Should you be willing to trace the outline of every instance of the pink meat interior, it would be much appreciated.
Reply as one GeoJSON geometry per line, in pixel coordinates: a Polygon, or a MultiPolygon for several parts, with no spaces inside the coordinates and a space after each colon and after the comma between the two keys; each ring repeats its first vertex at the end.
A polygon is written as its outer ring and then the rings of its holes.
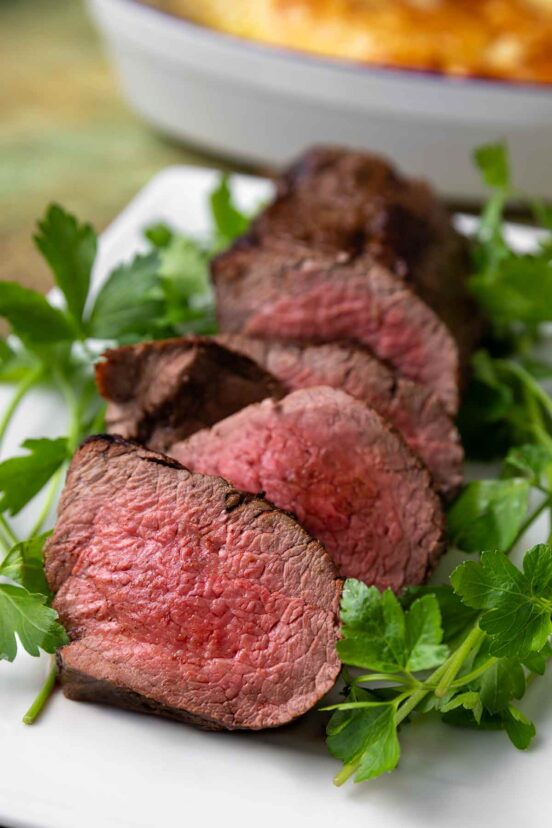
{"type": "Polygon", "coordinates": [[[432,489],[429,475],[398,435],[393,432],[376,413],[344,392],[326,387],[296,391],[280,402],[268,399],[250,407],[172,447],[171,454],[188,467],[204,473],[222,475],[238,488],[251,492],[263,491],[268,499],[281,508],[293,512],[306,529],[321,541],[337,563],[341,575],[396,590],[424,581],[442,549],[443,517],[439,501],[432,489]]]}
{"type": "Polygon", "coordinates": [[[227,511],[224,498],[240,497],[222,481],[135,458],[130,468],[125,454],[111,456],[108,464],[87,445],[88,454],[73,474],[48,553],[48,574],[54,586],[61,581],[54,605],[76,640],[63,649],[65,665],[117,683],[171,707],[184,709],[230,726],[272,726],[303,712],[334,682],[338,667],[335,647],[339,590],[331,562],[322,549],[292,520],[257,500],[227,511]]]}
{"type": "Polygon", "coordinates": [[[395,367],[400,374],[433,390],[442,401],[448,411],[454,413],[457,405],[458,357],[451,337],[432,311],[407,289],[398,289],[390,293],[375,292],[364,277],[342,281],[330,278],[316,281],[312,279],[293,295],[276,297],[266,302],[249,317],[244,327],[244,333],[265,338],[275,338],[324,341],[340,339],[355,339],[368,346],[383,360],[395,367]]]}

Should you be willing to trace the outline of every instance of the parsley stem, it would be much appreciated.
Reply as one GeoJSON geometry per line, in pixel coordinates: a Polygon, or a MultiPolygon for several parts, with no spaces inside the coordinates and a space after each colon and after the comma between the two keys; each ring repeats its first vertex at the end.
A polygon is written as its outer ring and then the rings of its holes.
{"type": "Polygon", "coordinates": [[[18,538],[13,531],[4,515],[0,512],[0,526],[4,533],[9,543],[8,552],[10,547],[19,542],[18,538]]]}
{"type": "Polygon", "coordinates": [[[537,423],[533,423],[532,430],[536,437],[538,442],[550,449],[552,449],[552,439],[545,429],[537,423]]]}
{"type": "Polygon", "coordinates": [[[335,786],[339,787],[343,785],[357,769],[360,763],[360,759],[352,762],[345,765],[339,773],[334,776],[333,782],[335,786]]]}
{"type": "Polygon", "coordinates": [[[55,657],[51,657],[50,662],[50,667],[46,678],[39,692],[31,705],[25,714],[22,720],[24,724],[29,725],[33,724],[43,709],[54,688],[56,680],[57,672],[55,657]]]}
{"type": "Polygon", "coordinates": [[[483,637],[485,635],[476,625],[468,635],[461,646],[441,665],[437,668],[421,686],[410,695],[397,711],[395,718],[395,725],[398,726],[431,691],[439,694],[433,690],[436,684],[438,689],[444,680],[450,676],[452,682],[468,655],[479,641],[479,636],[483,637]]]}
{"type": "Polygon", "coordinates": [[[497,661],[497,657],[492,656],[477,668],[463,675],[451,683],[450,688],[456,689],[465,685],[477,678],[485,672],[497,661]]]}
{"type": "MultiPolygon", "coordinates": [[[[351,702],[343,702],[333,705],[321,708],[320,709],[321,711],[342,710],[351,710],[381,707],[389,704],[391,702],[381,701],[355,701],[351,702]]],[[[408,694],[403,694],[406,698],[408,694]]]]}
{"type": "Polygon", "coordinates": [[[360,676],[354,679],[353,683],[358,684],[371,681],[387,681],[391,683],[397,683],[413,687],[420,684],[411,678],[395,674],[385,673],[368,673],[360,676]]]}
{"type": "Polygon", "coordinates": [[[65,398],[70,414],[69,430],[67,439],[69,451],[74,452],[78,446],[80,438],[81,422],[81,406],[73,388],[66,378],[61,372],[57,372],[56,376],[60,388],[65,398]]]}
{"type": "Polygon", "coordinates": [[[430,676],[405,702],[397,711],[395,718],[395,724],[397,727],[432,690],[432,685],[439,682],[446,669],[450,659],[450,657],[446,662],[436,669],[430,676]]]}
{"type": "Polygon", "coordinates": [[[40,512],[30,533],[29,537],[34,538],[39,534],[45,522],[49,515],[58,492],[60,482],[66,466],[62,465],[54,474],[51,479],[49,487],[40,512]]]}
{"type": "Polygon", "coordinates": [[[13,395],[0,420],[0,447],[2,443],[10,423],[20,403],[30,388],[38,382],[43,375],[44,371],[43,366],[38,366],[30,370],[17,386],[13,395]]]}
{"type": "Polygon", "coordinates": [[[523,389],[523,393],[528,411],[533,422],[533,430],[538,439],[542,441],[542,435],[547,433],[546,432],[545,424],[543,414],[531,389],[524,387],[523,389]]]}
{"type": "Polygon", "coordinates": [[[441,698],[445,695],[461,668],[467,657],[472,651],[485,637],[485,633],[476,624],[458,648],[445,663],[447,667],[434,692],[437,697],[441,698]]]}
{"type": "Polygon", "coordinates": [[[3,532],[4,531],[0,523],[0,545],[3,549],[6,554],[10,551],[12,545],[7,537],[3,532]]]}
{"type": "Polygon", "coordinates": [[[529,516],[522,525],[517,534],[510,548],[510,551],[518,542],[533,523],[540,515],[546,509],[551,505],[551,496],[549,495],[529,516]]]}
{"type": "Polygon", "coordinates": [[[517,379],[527,387],[540,402],[548,414],[552,417],[552,400],[546,392],[532,376],[521,366],[512,360],[500,360],[501,365],[515,375],[517,379]]]}

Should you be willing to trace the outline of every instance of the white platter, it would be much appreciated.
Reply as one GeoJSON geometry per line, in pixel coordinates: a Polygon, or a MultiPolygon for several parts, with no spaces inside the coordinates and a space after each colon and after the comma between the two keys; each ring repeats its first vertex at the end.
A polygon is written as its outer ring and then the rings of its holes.
{"type": "Polygon", "coordinates": [[[105,38],[126,99],[139,114],[166,133],[247,163],[282,164],[314,142],[333,142],[367,148],[393,157],[406,172],[417,175],[430,173],[433,181],[443,193],[457,197],[478,197],[482,190],[470,159],[473,148],[482,143],[508,138],[519,187],[543,197],[552,197],[552,165],[548,162],[552,137],[552,87],[473,79],[453,79],[429,73],[376,68],[356,63],[329,59],[264,45],[221,34],[141,5],[135,0],[87,0],[94,18],[105,38]]]}
{"type": "MultiPolygon", "coordinates": [[[[14,664],[0,663],[0,825],[11,828],[163,828],[186,825],[233,828],[276,828],[315,825],[324,828],[355,824],[385,828],[461,828],[484,825],[488,828],[547,825],[551,819],[548,791],[552,753],[552,677],[535,683],[521,706],[536,721],[539,737],[526,755],[515,751],[502,733],[481,734],[449,728],[437,722],[414,723],[403,728],[401,735],[403,757],[398,771],[371,783],[334,788],[331,780],[339,765],[326,753],[322,732],[322,715],[314,711],[293,725],[276,731],[247,734],[206,733],[175,723],[103,707],[66,701],[58,690],[40,720],[31,728],[19,723],[45,673],[46,661],[20,656],[14,664]]],[[[98,284],[109,268],[127,258],[142,245],[141,229],[153,221],[167,220],[178,227],[201,235],[209,229],[205,198],[217,179],[215,172],[189,168],[171,168],[158,175],[103,235],[96,279],[98,284]]],[[[25,436],[63,433],[62,411],[48,394],[38,394],[26,402],[9,436],[4,456],[14,453],[25,436]]],[[[235,177],[236,192],[243,207],[252,208],[267,197],[268,184],[258,179],[235,177]]],[[[533,231],[516,228],[513,237],[521,246],[530,246],[535,238],[533,231]]],[[[548,528],[544,522],[525,543],[540,540],[548,528]]],[[[32,516],[27,513],[17,524],[23,534],[32,516]]],[[[0,389],[0,412],[8,400],[8,389],[0,389]]],[[[455,560],[448,555],[440,571],[450,569],[455,560]]]]}

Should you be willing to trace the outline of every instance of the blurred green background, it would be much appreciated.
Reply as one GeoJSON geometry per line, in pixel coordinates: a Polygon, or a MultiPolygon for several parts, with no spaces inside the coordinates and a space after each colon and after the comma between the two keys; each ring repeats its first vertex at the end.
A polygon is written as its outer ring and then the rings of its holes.
{"type": "Polygon", "coordinates": [[[49,277],[33,248],[31,238],[35,222],[49,202],[55,200],[101,229],[108,223],[155,172],[166,165],[178,163],[202,163],[220,167],[213,159],[176,145],[156,134],[125,107],[97,36],[80,0],[0,0],[0,280],[14,280],[44,290],[50,286],[49,277]]]}

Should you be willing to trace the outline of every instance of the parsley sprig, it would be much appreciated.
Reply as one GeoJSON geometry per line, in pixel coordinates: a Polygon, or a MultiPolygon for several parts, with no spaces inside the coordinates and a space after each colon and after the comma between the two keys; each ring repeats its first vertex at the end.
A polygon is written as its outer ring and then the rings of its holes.
{"type": "MultiPolygon", "coordinates": [[[[400,759],[399,729],[413,716],[439,715],[446,724],[504,731],[517,749],[526,750],[535,734],[535,725],[516,707],[534,678],[543,675],[552,652],[552,547],[544,542],[527,551],[519,568],[507,557],[541,515],[552,508],[552,400],[538,381],[552,377],[549,367],[534,356],[541,337],[540,323],[552,321],[552,236],[545,235],[535,253],[520,255],[509,248],[503,225],[503,211],[513,192],[505,146],[492,144],[477,151],[476,160],[492,192],[473,246],[474,273],[469,285],[491,324],[487,347],[474,356],[472,383],[459,420],[471,456],[503,459],[499,478],[473,481],[466,486],[448,512],[449,540],[462,552],[480,557],[458,565],[447,584],[407,589],[399,599],[388,590],[381,592],[352,579],[345,582],[341,608],[342,635],[337,649],[344,664],[344,701],[327,709],[333,711],[327,727],[327,749],[344,764],[334,781],[338,786],[353,776],[357,783],[393,770],[400,759]]],[[[541,204],[533,209],[550,231],[552,222],[541,204]]]]}
{"type": "Polygon", "coordinates": [[[513,185],[505,144],[483,146],[476,151],[475,157],[485,182],[491,189],[491,195],[483,211],[478,232],[472,244],[473,272],[468,285],[491,324],[486,348],[479,351],[473,360],[472,382],[460,413],[459,423],[464,443],[470,455],[482,459],[504,456],[509,447],[527,443],[544,443],[551,447],[552,401],[538,382],[552,379],[552,365],[539,356],[538,347],[542,340],[543,324],[552,321],[552,212],[539,202],[529,202],[529,206],[543,230],[537,249],[521,254],[509,245],[503,216],[506,205],[512,199],[524,199],[513,185]]]}
{"type": "Polygon", "coordinates": [[[483,552],[479,562],[471,561],[462,564],[452,573],[450,586],[409,591],[401,604],[391,591],[381,592],[352,579],[346,581],[342,601],[343,638],[337,648],[344,665],[364,671],[358,676],[346,671],[345,701],[325,709],[334,711],[327,727],[327,748],[345,765],[334,779],[339,786],[353,775],[358,783],[395,769],[400,757],[398,727],[414,713],[438,712],[446,723],[483,728],[504,729],[515,746],[525,750],[536,732],[533,725],[512,702],[524,696],[531,675],[542,675],[551,652],[548,640],[552,630],[552,547],[542,544],[528,551],[520,571],[503,552],[483,552]],[[455,626],[447,627],[446,614],[455,605],[452,615],[456,623],[463,616],[465,625],[460,636],[455,626]]]}
{"type": "MultiPolygon", "coordinates": [[[[0,422],[0,445],[23,399],[38,385],[54,391],[63,399],[68,417],[67,433],[57,438],[26,439],[21,446],[21,453],[0,462],[0,660],[14,661],[18,651],[18,641],[26,652],[37,657],[41,651],[52,654],[68,639],[51,604],[51,596],[44,576],[42,552],[46,535],[42,533],[60,488],[68,462],[84,436],[101,431],[105,406],[98,396],[93,375],[93,364],[106,347],[147,339],[154,339],[188,333],[208,333],[214,331],[214,309],[208,274],[208,258],[247,226],[248,219],[234,205],[228,179],[224,175],[211,195],[214,233],[206,243],[183,235],[162,224],[144,230],[151,249],[114,269],[94,296],[91,287],[99,239],[90,224],[83,224],[56,204],[49,207],[39,224],[34,242],[51,269],[59,294],[55,300],[11,282],[0,283],[0,315],[11,325],[10,339],[0,341],[0,382],[15,384],[14,392],[0,422]],[[43,499],[27,540],[19,541],[10,520],[39,496],[43,499]]],[[[43,687],[23,720],[30,724],[41,710],[55,683],[55,665],[51,666],[43,687]]]]}

